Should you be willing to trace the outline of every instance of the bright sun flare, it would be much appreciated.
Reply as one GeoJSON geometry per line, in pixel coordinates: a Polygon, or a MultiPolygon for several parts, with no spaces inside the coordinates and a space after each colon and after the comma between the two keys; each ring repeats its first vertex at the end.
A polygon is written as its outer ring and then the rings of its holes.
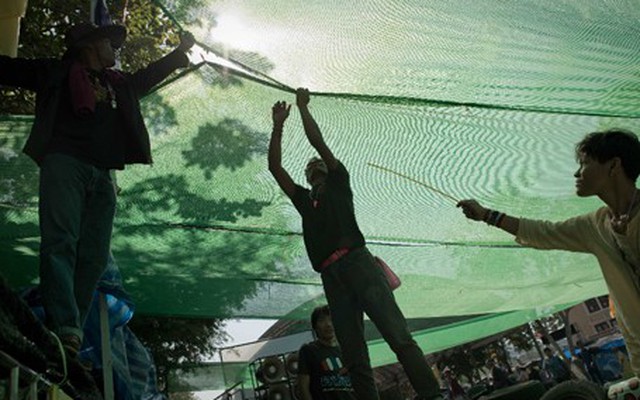
{"type": "Polygon", "coordinates": [[[255,47],[258,43],[258,39],[255,32],[245,25],[240,18],[230,15],[222,15],[217,18],[217,26],[211,29],[209,33],[214,41],[220,42],[229,47],[245,50],[255,50],[255,47]]]}

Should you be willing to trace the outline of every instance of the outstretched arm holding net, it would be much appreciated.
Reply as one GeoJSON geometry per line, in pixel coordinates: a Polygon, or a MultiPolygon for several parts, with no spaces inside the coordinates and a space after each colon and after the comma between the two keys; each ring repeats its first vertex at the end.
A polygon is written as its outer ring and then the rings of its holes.
{"type": "Polygon", "coordinates": [[[520,220],[519,218],[512,217],[498,211],[485,208],[474,199],[458,201],[457,207],[460,207],[467,218],[477,221],[482,221],[490,225],[495,226],[513,235],[516,235],[518,231],[520,220]]]}
{"type": "Polygon", "coordinates": [[[305,133],[309,142],[318,152],[320,156],[325,163],[328,169],[332,170],[337,168],[338,162],[329,148],[326,144],[319,128],[308,107],[310,100],[309,90],[305,88],[298,88],[296,92],[296,102],[301,115],[302,120],[305,133]]]}

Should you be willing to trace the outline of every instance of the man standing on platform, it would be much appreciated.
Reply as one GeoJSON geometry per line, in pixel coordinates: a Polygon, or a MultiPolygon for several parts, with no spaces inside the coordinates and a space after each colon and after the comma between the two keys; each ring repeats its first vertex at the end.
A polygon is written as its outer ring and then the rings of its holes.
{"type": "Polygon", "coordinates": [[[82,344],[84,321],[88,312],[96,285],[107,264],[116,200],[110,170],[124,169],[125,165],[135,163],[152,164],[149,137],[140,110],[139,99],[178,68],[188,66],[189,60],[185,54],[194,44],[193,36],[188,33],[182,35],[177,49],[145,68],[132,74],[113,69],[116,60],[114,50],[123,45],[127,29],[118,25],[96,26],[90,23],[79,23],[68,30],[65,38],[67,49],[62,58],[23,59],[0,56],[0,84],[25,88],[36,92],[35,120],[24,150],[40,167],[39,201],[40,243],[40,284],[48,327],[60,337],[70,357],[75,357],[82,344]]]}

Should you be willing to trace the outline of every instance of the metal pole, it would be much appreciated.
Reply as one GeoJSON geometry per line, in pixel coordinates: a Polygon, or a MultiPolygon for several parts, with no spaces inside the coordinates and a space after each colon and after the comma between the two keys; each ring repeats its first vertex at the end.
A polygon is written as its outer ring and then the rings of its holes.
{"type": "Polygon", "coordinates": [[[18,400],[19,388],[19,375],[20,371],[18,366],[14,366],[16,367],[11,368],[10,377],[10,388],[9,399],[12,400],[18,400]]]}
{"type": "Polygon", "coordinates": [[[108,313],[108,308],[105,294],[99,292],[101,343],[101,349],[103,372],[104,398],[106,400],[114,400],[113,375],[113,364],[110,339],[110,331],[108,313]]]}
{"type": "Polygon", "coordinates": [[[19,40],[20,21],[25,14],[27,6],[27,0],[2,0],[0,3],[0,54],[12,57],[16,57],[19,40]]]}
{"type": "Polygon", "coordinates": [[[29,386],[29,392],[28,396],[29,400],[37,400],[38,382],[37,377],[33,379],[29,386]]]}
{"type": "Polygon", "coordinates": [[[541,360],[545,360],[544,354],[541,348],[534,331],[531,325],[531,323],[527,323],[527,328],[528,326],[529,333],[532,339],[536,349],[539,355],[541,360]]]}

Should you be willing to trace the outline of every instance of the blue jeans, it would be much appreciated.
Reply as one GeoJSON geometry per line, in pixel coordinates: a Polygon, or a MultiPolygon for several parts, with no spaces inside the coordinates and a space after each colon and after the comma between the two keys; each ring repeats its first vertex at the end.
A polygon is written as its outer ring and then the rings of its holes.
{"type": "Polygon", "coordinates": [[[359,399],[374,400],[379,399],[376,389],[364,334],[363,318],[366,313],[394,352],[402,365],[414,389],[422,399],[439,398],[439,385],[426,361],[422,352],[413,339],[409,330],[404,316],[399,308],[383,273],[365,246],[354,250],[324,269],[321,274],[325,295],[331,310],[332,320],[338,341],[340,345],[344,361],[349,370],[355,392],[359,399]]]}
{"type": "Polygon", "coordinates": [[[63,154],[50,154],[45,157],[40,167],[39,208],[41,242],[40,249],[40,284],[48,327],[60,335],[74,335],[83,338],[82,328],[91,303],[96,285],[107,264],[116,201],[114,187],[108,170],[98,168],[63,154]]]}

